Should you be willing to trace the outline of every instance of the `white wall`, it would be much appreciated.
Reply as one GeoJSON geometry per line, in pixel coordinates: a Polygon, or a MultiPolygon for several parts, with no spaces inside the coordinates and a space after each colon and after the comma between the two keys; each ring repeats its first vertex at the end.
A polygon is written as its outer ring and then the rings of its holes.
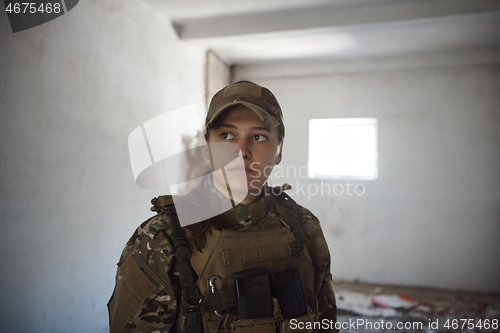
{"type": "MultiPolygon", "coordinates": [[[[283,108],[287,135],[285,139],[283,167],[307,166],[308,152],[308,120],[312,118],[377,117],[379,133],[379,178],[374,181],[351,181],[351,193],[357,183],[365,186],[366,192],[363,196],[347,195],[346,181],[323,181],[332,189],[334,184],[342,184],[345,191],[343,195],[306,196],[308,186],[321,186],[320,181],[292,177],[276,179],[276,183],[288,182],[304,186],[301,194],[296,188],[290,193],[301,203],[312,210],[321,220],[332,254],[332,271],[334,278],[369,282],[489,291],[500,291],[500,267],[497,262],[500,255],[500,148],[500,65],[497,58],[496,63],[460,65],[415,68],[410,61],[404,67],[379,70],[377,61],[362,60],[363,71],[339,71],[317,76],[286,76],[283,66],[277,64],[273,73],[273,66],[242,68],[236,72],[237,79],[248,78],[269,88],[275,93],[283,108]]],[[[310,64],[311,70],[317,69],[317,65],[310,64]]],[[[308,68],[304,63],[295,67],[308,68]]]]}
{"type": "Polygon", "coordinates": [[[107,1],[83,0],[69,13],[47,24],[16,34],[11,33],[5,13],[0,13],[0,131],[1,143],[0,206],[2,229],[0,233],[1,272],[0,279],[0,327],[3,332],[105,332],[109,329],[106,304],[113,290],[116,265],[122,248],[136,227],[151,214],[149,201],[157,192],[138,188],[134,183],[128,155],[127,138],[130,132],[142,123],[165,112],[194,103],[202,114],[204,106],[203,68],[205,51],[186,46],[179,42],[167,18],[142,1],[107,1]]]}

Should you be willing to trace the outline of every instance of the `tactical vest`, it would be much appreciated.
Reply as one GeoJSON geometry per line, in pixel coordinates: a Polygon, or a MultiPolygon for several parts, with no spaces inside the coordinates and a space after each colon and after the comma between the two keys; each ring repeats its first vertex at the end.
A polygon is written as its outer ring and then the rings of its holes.
{"type": "MultiPolygon", "coordinates": [[[[309,311],[304,315],[295,319],[295,323],[315,321],[317,313],[317,301],[314,291],[314,269],[310,255],[305,246],[305,238],[295,214],[295,202],[283,193],[279,198],[272,197],[282,226],[273,228],[253,231],[241,230],[241,231],[225,229],[221,231],[215,230],[208,236],[204,250],[192,249],[190,263],[197,275],[196,285],[203,300],[201,313],[203,332],[212,333],[227,333],[231,332],[244,333],[260,332],[264,333],[313,332],[313,330],[290,329],[290,319],[283,318],[277,299],[273,298],[273,316],[259,319],[238,319],[234,313],[228,310],[234,305],[236,294],[235,280],[231,277],[233,273],[248,269],[264,266],[268,268],[270,275],[281,272],[288,267],[295,267],[299,269],[309,311]],[[303,239],[298,239],[296,234],[301,232],[303,239]],[[213,288],[208,287],[210,282],[213,288]]],[[[186,318],[181,311],[177,321],[177,332],[185,332],[185,322],[186,318]]],[[[182,309],[186,302],[182,298],[180,308],[182,309]]],[[[179,266],[183,265],[179,258],[179,266]]]]}

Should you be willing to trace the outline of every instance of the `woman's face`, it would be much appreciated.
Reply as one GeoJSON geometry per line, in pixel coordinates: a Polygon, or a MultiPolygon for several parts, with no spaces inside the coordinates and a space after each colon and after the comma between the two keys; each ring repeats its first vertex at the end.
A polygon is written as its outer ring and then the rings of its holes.
{"type": "MultiPolygon", "coordinates": [[[[279,164],[281,160],[281,145],[278,141],[278,129],[269,127],[258,117],[256,113],[244,106],[238,106],[220,115],[221,119],[216,123],[220,124],[209,131],[208,145],[210,150],[211,143],[224,142],[233,143],[239,147],[239,155],[234,157],[225,167],[225,175],[221,172],[214,172],[214,185],[222,193],[227,192],[222,190],[227,188],[225,177],[231,186],[229,188],[233,196],[242,198],[237,200],[245,205],[252,203],[262,195],[261,190],[275,165],[279,164]]],[[[211,153],[212,165],[217,164],[212,161],[215,157],[211,153]]]]}

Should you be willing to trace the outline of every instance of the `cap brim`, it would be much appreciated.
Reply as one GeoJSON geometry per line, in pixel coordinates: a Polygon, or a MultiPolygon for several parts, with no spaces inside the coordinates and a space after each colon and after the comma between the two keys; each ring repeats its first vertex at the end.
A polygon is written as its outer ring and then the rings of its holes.
{"type": "Polygon", "coordinates": [[[230,103],[226,104],[214,113],[214,114],[209,121],[205,126],[204,130],[206,135],[206,130],[213,122],[217,117],[230,107],[238,105],[242,105],[246,107],[255,112],[260,119],[268,126],[271,128],[275,128],[279,126],[280,122],[274,117],[262,108],[261,107],[251,103],[243,101],[237,101],[230,103]]]}

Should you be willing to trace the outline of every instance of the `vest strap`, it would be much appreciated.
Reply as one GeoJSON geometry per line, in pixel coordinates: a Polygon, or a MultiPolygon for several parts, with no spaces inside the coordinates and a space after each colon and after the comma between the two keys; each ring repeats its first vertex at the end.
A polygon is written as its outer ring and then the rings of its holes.
{"type": "Polygon", "coordinates": [[[179,276],[182,289],[182,297],[185,304],[181,309],[182,314],[185,318],[183,331],[187,333],[199,333],[203,332],[202,321],[201,317],[202,309],[201,303],[202,299],[196,284],[197,275],[192,267],[190,263],[191,252],[189,248],[188,243],[184,230],[181,227],[177,215],[175,217],[171,223],[174,247],[176,251],[176,255],[178,260],[179,276]]]}
{"type": "Polygon", "coordinates": [[[290,248],[291,254],[287,261],[285,265],[285,270],[292,267],[294,261],[302,255],[306,241],[306,237],[304,231],[303,231],[299,221],[297,220],[296,205],[295,201],[286,194],[285,192],[281,191],[279,195],[273,196],[276,200],[283,208],[283,210],[277,209],[278,215],[283,222],[289,226],[291,231],[295,235],[295,240],[290,244],[290,248]]]}

